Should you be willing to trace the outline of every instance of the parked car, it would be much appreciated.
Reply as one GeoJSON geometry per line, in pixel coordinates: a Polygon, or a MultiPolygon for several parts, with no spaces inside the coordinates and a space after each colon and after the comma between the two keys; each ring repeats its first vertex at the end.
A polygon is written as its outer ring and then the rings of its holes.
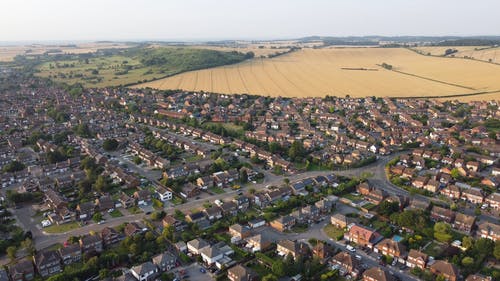
{"type": "Polygon", "coordinates": [[[347,244],[346,249],[351,252],[355,252],[356,251],[355,248],[350,245],[348,245],[347,244]]]}

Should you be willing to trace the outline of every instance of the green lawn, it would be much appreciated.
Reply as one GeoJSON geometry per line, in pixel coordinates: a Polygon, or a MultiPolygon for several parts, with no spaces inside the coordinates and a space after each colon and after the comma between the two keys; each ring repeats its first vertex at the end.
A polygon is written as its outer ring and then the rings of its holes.
{"type": "Polygon", "coordinates": [[[364,199],[360,196],[358,196],[348,193],[350,194],[345,194],[343,197],[348,199],[352,201],[354,201],[364,199]]]}
{"type": "Polygon", "coordinates": [[[445,247],[445,246],[434,241],[424,249],[423,252],[430,256],[432,256],[436,258],[438,258],[443,254],[445,247]]]}
{"type": "Polygon", "coordinates": [[[187,158],[186,156],[185,161],[189,163],[190,162],[195,162],[203,159],[203,157],[199,155],[193,155],[188,157],[187,158]]]}
{"type": "Polygon", "coordinates": [[[132,206],[134,207],[128,209],[128,211],[132,214],[138,214],[143,212],[139,207],[135,206],[132,206]]]}
{"type": "Polygon", "coordinates": [[[225,192],[222,188],[218,187],[212,187],[208,189],[213,193],[218,194],[226,193],[225,192]]]}
{"type": "Polygon", "coordinates": [[[297,225],[292,228],[292,231],[298,233],[303,233],[307,231],[308,229],[308,225],[306,224],[299,224],[301,225],[297,225]]]}
{"type": "Polygon", "coordinates": [[[172,200],[171,199],[172,204],[177,205],[182,204],[183,202],[181,198],[174,196],[172,200]]]}
{"type": "Polygon", "coordinates": [[[71,222],[71,223],[62,224],[60,225],[54,224],[50,226],[43,229],[44,232],[51,233],[62,233],[70,231],[75,229],[79,227],[79,224],[75,222],[71,222]]]}
{"type": "Polygon", "coordinates": [[[124,216],[123,215],[119,210],[115,209],[113,212],[109,213],[111,217],[115,218],[120,217],[124,216]]]}
{"type": "Polygon", "coordinates": [[[334,225],[329,224],[325,226],[324,231],[328,236],[337,241],[340,240],[339,238],[343,237],[344,231],[343,229],[335,227],[334,225]]]}

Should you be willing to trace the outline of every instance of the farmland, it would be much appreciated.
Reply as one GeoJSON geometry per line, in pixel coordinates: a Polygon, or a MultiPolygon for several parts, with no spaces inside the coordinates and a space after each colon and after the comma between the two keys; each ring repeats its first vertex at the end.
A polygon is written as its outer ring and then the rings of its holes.
{"type": "Polygon", "coordinates": [[[101,49],[122,49],[129,48],[138,44],[132,44],[112,42],[97,42],[93,43],[87,43],[64,45],[46,45],[36,44],[24,45],[0,46],[0,62],[8,62],[14,60],[14,57],[18,55],[34,56],[46,54],[54,55],[57,54],[75,54],[94,53],[101,49]]]}
{"type": "Polygon", "coordinates": [[[153,48],[142,47],[123,50],[109,50],[92,54],[45,56],[34,62],[37,75],[68,84],[81,83],[87,87],[99,87],[125,85],[149,81],[191,70],[201,69],[240,62],[249,58],[249,54],[234,52],[222,52],[213,50],[186,48],[163,47],[153,48]]]}
{"type": "Polygon", "coordinates": [[[162,89],[180,89],[197,91],[201,90],[219,93],[246,93],[275,96],[296,97],[319,97],[327,95],[359,97],[374,96],[409,97],[456,95],[500,90],[500,66],[472,60],[420,55],[413,51],[402,48],[349,48],[304,49],[271,59],[256,58],[237,64],[189,72],[135,86],[162,89]],[[392,67],[382,67],[383,63],[392,67]]]}
{"type": "Polygon", "coordinates": [[[434,47],[418,47],[414,49],[419,51],[426,55],[440,56],[444,56],[447,49],[457,50],[457,51],[447,56],[451,56],[457,58],[465,58],[494,63],[500,64],[500,47],[471,46],[465,46],[447,47],[438,46],[434,47]]]}

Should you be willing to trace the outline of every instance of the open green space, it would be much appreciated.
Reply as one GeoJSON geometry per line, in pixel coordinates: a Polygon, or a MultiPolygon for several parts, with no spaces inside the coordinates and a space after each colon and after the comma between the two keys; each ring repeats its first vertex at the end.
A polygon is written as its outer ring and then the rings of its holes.
{"type": "Polygon", "coordinates": [[[86,87],[101,87],[123,85],[130,85],[155,80],[188,71],[196,70],[237,63],[253,57],[253,53],[225,52],[213,50],[175,47],[159,47],[155,48],[145,47],[139,47],[122,50],[108,50],[84,54],[63,54],[55,56],[41,56],[34,61],[36,74],[42,77],[46,77],[58,82],[63,82],[69,84],[81,83],[86,87]]]}
{"type": "Polygon", "coordinates": [[[340,228],[334,226],[334,225],[329,224],[325,226],[323,230],[325,233],[326,234],[333,239],[338,241],[339,240],[343,237],[344,233],[344,230],[340,228]]]}
{"type": "Polygon", "coordinates": [[[51,233],[64,233],[75,229],[79,227],[78,223],[74,222],[69,222],[71,223],[61,224],[60,225],[54,224],[43,229],[44,232],[51,233]]]}

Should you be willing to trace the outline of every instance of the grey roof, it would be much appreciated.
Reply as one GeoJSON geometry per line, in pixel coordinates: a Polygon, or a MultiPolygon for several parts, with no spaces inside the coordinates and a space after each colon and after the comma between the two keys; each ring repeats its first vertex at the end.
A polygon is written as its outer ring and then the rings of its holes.
{"type": "Polygon", "coordinates": [[[151,271],[155,271],[156,270],[156,266],[151,262],[150,261],[143,263],[143,264],[132,267],[132,270],[140,275],[142,275],[151,271]]]}

